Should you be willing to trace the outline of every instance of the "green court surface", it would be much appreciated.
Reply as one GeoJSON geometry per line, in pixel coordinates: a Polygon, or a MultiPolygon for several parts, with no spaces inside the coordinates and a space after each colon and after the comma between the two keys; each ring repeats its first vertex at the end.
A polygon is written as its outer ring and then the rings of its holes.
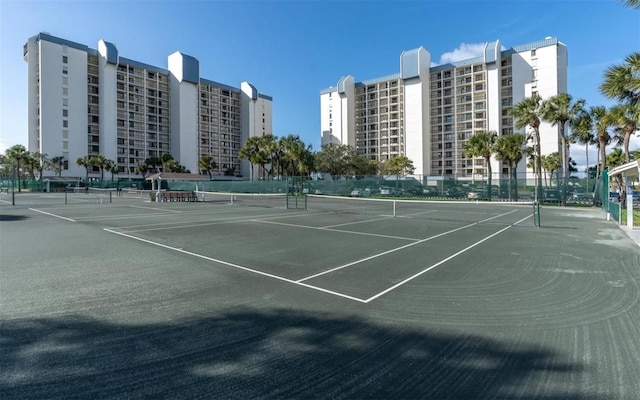
{"type": "Polygon", "coordinates": [[[291,204],[272,199],[264,206],[238,198],[201,201],[150,202],[148,193],[118,193],[18,194],[13,202],[5,193],[0,199],[0,347],[0,398],[259,398],[640,399],[640,253],[636,244],[598,209],[549,207],[541,210],[541,227],[535,227],[532,207],[468,203],[383,203],[362,199],[355,203],[334,203],[328,197],[291,204]]]}

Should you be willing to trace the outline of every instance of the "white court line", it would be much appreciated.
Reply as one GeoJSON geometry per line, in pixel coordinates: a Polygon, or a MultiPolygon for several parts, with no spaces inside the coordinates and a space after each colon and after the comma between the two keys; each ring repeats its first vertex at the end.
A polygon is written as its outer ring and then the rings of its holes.
{"type": "Polygon", "coordinates": [[[345,268],[376,258],[401,250],[405,249],[412,246],[431,240],[435,239],[442,236],[464,229],[477,224],[478,223],[474,223],[469,225],[457,228],[453,230],[449,231],[433,236],[402,246],[386,251],[343,265],[306,277],[295,282],[301,282],[339,270],[345,268]]]}
{"type": "Polygon", "coordinates": [[[386,216],[388,217],[381,218],[371,219],[346,223],[332,225],[320,227],[320,229],[328,229],[343,226],[372,222],[376,221],[389,219],[393,217],[391,216],[386,216]]]}
{"type": "Polygon", "coordinates": [[[323,292],[355,301],[363,303],[366,301],[352,296],[314,286],[298,282],[282,277],[245,267],[222,260],[217,259],[188,251],[156,242],[112,230],[107,228],[103,228],[105,231],[126,237],[160,247],[178,252],[224,265],[271,278],[323,292]]]}
{"type": "Polygon", "coordinates": [[[142,209],[146,209],[162,211],[170,212],[175,213],[183,213],[183,211],[172,210],[159,208],[151,207],[147,207],[139,206],[129,205],[129,207],[134,208],[142,209]]]}
{"type": "MultiPolygon", "coordinates": [[[[118,228],[124,230],[130,233],[152,231],[174,229],[180,229],[196,227],[210,226],[230,223],[255,222],[255,216],[233,216],[235,217],[224,218],[208,221],[203,221],[200,223],[195,223],[182,221],[161,223],[140,225],[135,225],[122,227],[118,228]],[[131,228],[145,228],[141,229],[128,230],[131,228]]],[[[278,214],[267,214],[261,217],[267,219],[271,219],[284,218],[301,215],[307,215],[307,213],[295,213],[286,215],[278,214]]]]}
{"type": "Polygon", "coordinates": [[[29,210],[40,213],[58,218],[72,222],[76,222],[75,220],[65,217],[64,217],[54,214],[40,210],[32,208],[29,208],[29,210]]]}
{"type": "MultiPolygon", "coordinates": [[[[320,276],[370,260],[379,257],[419,244],[426,242],[460,230],[465,229],[483,222],[502,216],[515,212],[513,209],[512,211],[477,222],[435,235],[400,247],[383,252],[340,266],[304,278],[297,281],[297,282],[301,282],[320,276]]],[[[530,217],[528,215],[525,219],[530,217]]]]}
{"type": "Polygon", "coordinates": [[[335,229],[331,229],[323,227],[315,227],[311,226],[294,224],[274,222],[265,220],[253,219],[252,222],[264,223],[269,224],[285,226],[300,228],[305,229],[318,230],[335,232],[346,233],[356,235],[370,236],[388,238],[393,239],[417,241],[422,239],[403,237],[388,235],[369,233],[363,232],[358,232],[343,230],[335,229]]]}
{"type": "Polygon", "coordinates": [[[368,303],[403,285],[425,273],[456,257],[461,254],[499,234],[527,219],[532,216],[528,216],[518,221],[514,225],[510,225],[491,235],[467,247],[431,266],[398,283],[383,291],[365,300],[364,302],[368,303]]]}

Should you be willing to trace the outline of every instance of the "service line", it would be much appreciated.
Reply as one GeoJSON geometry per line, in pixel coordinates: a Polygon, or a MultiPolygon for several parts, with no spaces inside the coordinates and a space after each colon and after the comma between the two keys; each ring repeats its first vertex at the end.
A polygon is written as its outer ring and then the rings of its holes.
{"type": "Polygon", "coordinates": [[[107,228],[103,228],[105,231],[139,241],[174,251],[194,257],[217,263],[248,272],[293,284],[341,297],[351,300],[363,303],[366,302],[362,299],[358,298],[341,293],[318,287],[307,284],[297,282],[293,280],[264,272],[239,265],[222,260],[206,256],[188,251],[183,249],[170,246],[124,233],[113,230],[107,228]]]}
{"type": "Polygon", "coordinates": [[[61,216],[33,208],[29,208],[29,210],[40,213],[58,218],[72,222],[77,222],[73,219],[61,216]]]}
{"type": "Polygon", "coordinates": [[[402,281],[379,293],[365,300],[364,302],[368,303],[390,292],[429,271],[454,258],[491,238],[507,230],[513,226],[518,224],[527,219],[531,217],[528,216],[518,221],[513,225],[510,225],[463,249],[444,259],[437,263],[432,265],[425,269],[402,281]]]}

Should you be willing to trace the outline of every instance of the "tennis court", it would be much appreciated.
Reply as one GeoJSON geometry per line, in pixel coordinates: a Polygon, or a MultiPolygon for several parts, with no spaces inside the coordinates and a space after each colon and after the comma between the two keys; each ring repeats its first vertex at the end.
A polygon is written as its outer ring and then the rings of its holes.
{"type": "Polygon", "coordinates": [[[9,358],[0,362],[9,373],[0,383],[0,389],[13,397],[27,389],[37,397],[53,386],[61,399],[76,391],[113,397],[126,396],[196,397],[341,398],[638,398],[640,369],[639,254],[637,246],[597,210],[553,207],[538,209],[529,204],[465,202],[382,201],[368,198],[344,199],[321,196],[295,198],[279,195],[261,196],[200,193],[172,201],[150,202],[148,193],[57,193],[19,196],[16,206],[2,205],[2,248],[3,276],[2,317],[9,358]],[[36,344],[56,348],[58,358],[19,358],[36,344]],[[69,373],[72,363],[82,367],[69,373]],[[35,378],[44,369],[49,375],[35,378]],[[94,363],[101,356],[107,364],[94,363]]]}

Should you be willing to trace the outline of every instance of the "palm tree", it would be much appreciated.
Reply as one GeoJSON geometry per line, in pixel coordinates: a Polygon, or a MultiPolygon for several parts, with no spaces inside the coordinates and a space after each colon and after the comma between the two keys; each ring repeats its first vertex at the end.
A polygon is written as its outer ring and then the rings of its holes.
{"type": "Polygon", "coordinates": [[[42,190],[43,171],[46,169],[49,163],[49,159],[46,153],[44,154],[37,152],[32,152],[31,155],[34,161],[34,170],[38,172],[40,190],[42,190]]]}
{"type": "Polygon", "coordinates": [[[620,140],[623,147],[626,162],[630,161],[629,145],[632,133],[636,132],[638,130],[640,118],[640,103],[628,103],[624,104],[621,104],[611,107],[609,113],[609,122],[614,128],[620,140]]]}
{"type": "Polygon", "coordinates": [[[105,156],[101,155],[95,155],[90,158],[90,162],[91,166],[98,168],[100,171],[101,177],[101,181],[105,180],[104,179],[104,173],[106,160],[107,160],[105,156]]]}
{"type": "Polygon", "coordinates": [[[141,164],[135,167],[135,171],[142,176],[143,180],[146,179],[146,178],[149,173],[149,169],[150,167],[145,163],[146,164],[141,164]]]}
{"type": "Polygon", "coordinates": [[[104,163],[104,170],[111,173],[111,181],[113,182],[115,174],[116,176],[118,172],[118,167],[116,162],[115,161],[110,159],[106,159],[104,163]]]}
{"type": "Polygon", "coordinates": [[[550,173],[550,178],[549,183],[553,182],[553,176],[554,172],[558,170],[561,166],[562,162],[560,154],[557,151],[548,155],[542,157],[542,167],[545,171],[550,173]]]}
{"type": "Polygon", "coordinates": [[[604,81],[600,87],[600,92],[610,99],[615,99],[622,102],[636,104],[640,99],[640,52],[636,52],[626,57],[624,65],[613,65],[606,70],[604,76],[604,81]]]}
{"type": "Polygon", "coordinates": [[[586,178],[586,190],[589,191],[589,176],[588,172],[589,164],[589,144],[596,144],[596,139],[593,130],[593,122],[592,115],[585,111],[578,119],[572,130],[572,138],[578,143],[585,145],[586,159],[586,169],[587,173],[586,178]]]}
{"type": "Polygon", "coordinates": [[[591,117],[592,125],[596,138],[596,142],[598,149],[598,156],[599,160],[597,172],[597,177],[599,177],[604,169],[606,162],[606,146],[609,145],[611,138],[608,130],[610,118],[608,111],[605,106],[593,106],[588,110],[591,117]]]}
{"type": "Polygon", "coordinates": [[[298,175],[302,172],[300,163],[304,158],[306,152],[311,151],[311,147],[305,145],[298,135],[289,135],[279,140],[279,145],[283,158],[281,161],[287,173],[292,176],[298,175]]]}
{"type": "Polygon", "coordinates": [[[495,145],[494,150],[497,159],[508,163],[509,169],[509,199],[517,198],[517,167],[527,150],[527,139],[525,135],[516,133],[503,136],[498,138],[495,145]],[[516,185],[511,185],[513,181],[516,185]]]}
{"type": "Polygon", "coordinates": [[[85,183],[88,184],[88,179],[89,169],[91,166],[91,160],[90,156],[86,156],[80,157],[76,159],[76,164],[79,166],[84,167],[86,172],[85,183]]]}
{"type": "Polygon", "coordinates": [[[209,175],[209,179],[212,180],[212,171],[216,169],[217,168],[217,164],[213,157],[209,155],[202,155],[199,160],[198,163],[198,168],[202,171],[203,171],[209,175]]]}
{"type": "Polygon", "coordinates": [[[65,161],[64,156],[55,156],[49,160],[49,166],[48,168],[54,172],[59,177],[61,177],[62,169],[63,171],[64,161],[65,161]]]}
{"type": "Polygon", "coordinates": [[[490,201],[492,195],[491,191],[492,187],[492,174],[491,157],[494,151],[495,144],[497,140],[497,134],[494,130],[489,132],[483,131],[475,133],[464,146],[464,151],[468,157],[483,157],[487,170],[487,191],[488,189],[487,196],[490,201]]]}
{"type": "Polygon", "coordinates": [[[639,9],[640,7],[640,0],[623,0],[624,3],[628,6],[635,9],[639,9]]]}
{"type": "Polygon", "coordinates": [[[268,138],[264,139],[267,136],[253,136],[248,138],[244,145],[240,150],[238,155],[240,159],[245,159],[249,161],[251,170],[251,180],[254,180],[254,165],[259,165],[262,167],[264,175],[264,167],[269,161],[269,153],[265,150],[269,146],[265,144],[272,139],[268,138]]]}
{"type": "Polygon", "coordinates": [[[14,164],[15,172],[17,173],[18,183],[18,191],[21,192],[21,164],[28,158],[29,154],[24,146],[19,144],[13,146],[6,150],[5,154],[8,160],[14,164]]]}
{"type": "Polygon", "coordinates": [[[569,176],[569,147],[570,143],[568,135],[566,133],[567,124],[572,126],[580,115],[583,115],[586,101],[583,99],[579,99],[574,103],[571,95],[564,93],[560,93],[543,102],[543,119],[551,123],[552,126],[559,126],[559,131],[561,143],[562,155],[563,189],[561,193],[561,205],[566,206],[566,195],[569,176]]]}
{"type": "Polygon", "coordinates": [[[542,170],[540,133],[539,128],[541,123],[540,118],[543,114],[543,102],[541,98],[537,93],[529,97],[525,98],[524,100],[514,105],[509,114],[514,118],[514,125],[518,130],[528,125],[533,130],[534,152],[534,171],[536,175],[537,182],[536,189],[537,194],[536,198],[541,198],[542,192],[542,170]]]}
{"type": "Polygon", "coordinates": [[[612,167],[620,166],[621,165],[625,163],[625,156],[623,152],[620,148],[614,148],[613,151],[606,156],[607,162],[607,166],[612,167]]]}

